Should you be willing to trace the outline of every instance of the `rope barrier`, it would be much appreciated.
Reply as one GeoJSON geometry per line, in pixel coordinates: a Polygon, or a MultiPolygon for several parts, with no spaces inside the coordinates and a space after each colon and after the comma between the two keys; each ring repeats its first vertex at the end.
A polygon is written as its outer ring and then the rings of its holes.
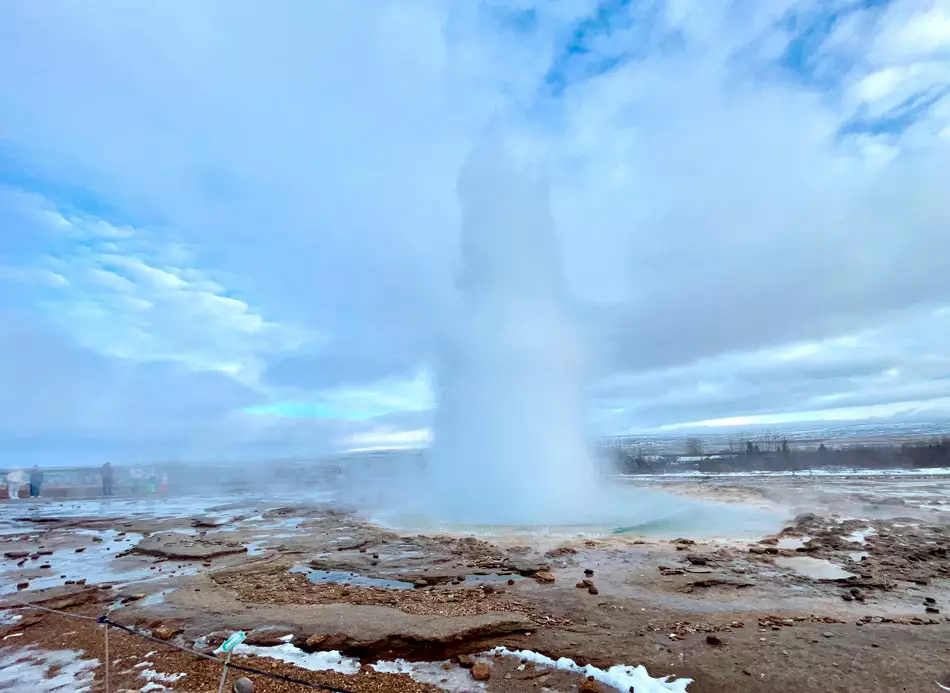
{"type": "Polygon", "coordinates": [[[105,649],[106,664],[105,677],[106,692],[109,693],[109,659],[108,632],[110,628],[115,628],[142,639],[189,654],[196,657],[214,662],[233,670],[329,693],[354,693],[353,691],[324,684],[314,683],[289,676],[229,662],[213,656],[148,635],[132,627],[112,621],[108,616],[93,617],[66,612],[19,600],[12,597],[6,598],[20,605],[15,607],[0,606],[0,609],[9,610],[19,608],[31,608],[75,619],[91,621],[103,626],[106,634],[105,649]]]}

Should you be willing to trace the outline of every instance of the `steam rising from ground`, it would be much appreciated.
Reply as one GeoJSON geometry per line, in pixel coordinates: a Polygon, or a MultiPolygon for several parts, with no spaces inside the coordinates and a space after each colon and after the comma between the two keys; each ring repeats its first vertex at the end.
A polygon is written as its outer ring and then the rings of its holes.
{"type": "Polygon", "coordinates": [[[440,515],[457,521],[511,524],[537,524],[563,519],[563,509],[592,492],[597,479],[583,432],[582,358],[565,305],[565,280],[549,204],[547,187],[541,167],[511,154],[499,138],[487,138],[472,151],[460,175],[458,188],[463,217],[460,298],[455,323],[449,328],[438,373],[438,407],[429,469],[440,515]]]}
{"type": "Polygon", "coordinates": [[[388,469],[384,478],[348,470],[342,498],[386,524],[432,529],[476,531],[478,526],[518,528],[542,525],[648,528],[672,532],[680,530],[734,531],[751,519],[746,511],[650,491],[607,485],[588,446],[584,428],[584,359],[566,305],[564,275],[542,166],[514,154],[499,137],[487,137],[472,150],[460,175],[458,187],[463,220],[459,301],[454,322],[448,327],[437,377],[438,394],[434,442],[423,465],[411,463],[388,469]]]}

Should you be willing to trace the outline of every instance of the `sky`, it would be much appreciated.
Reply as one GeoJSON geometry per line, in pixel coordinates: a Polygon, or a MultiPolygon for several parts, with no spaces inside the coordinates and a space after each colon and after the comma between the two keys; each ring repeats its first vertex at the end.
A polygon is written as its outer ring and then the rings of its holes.
{"type": "Polygon", "coordinates": [[[432,365],[456,289],[460,224],[455,181],[465,153],[490,123],[505,122],[546,158],[572,308],[589,353],[589,426],[598,434],[670,429],[688,424],[904,417],[947,418],[950,413],[950,194],[950,0],[281,0],[172,0],[156,3],[9,0],[0,5],[0,379],[0,457],[25,462],[239,459],[304,455],[425,443],[434,402],[432,365]]]}

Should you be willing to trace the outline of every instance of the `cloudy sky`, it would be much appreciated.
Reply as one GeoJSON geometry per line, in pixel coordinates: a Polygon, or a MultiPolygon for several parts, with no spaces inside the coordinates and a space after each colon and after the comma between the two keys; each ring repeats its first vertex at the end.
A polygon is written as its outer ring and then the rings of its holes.
{"type": "Polygon", "coordinates": [[[467,149],[491,119],[503,117],[548,154],[554,208],[573,302],[592,356],[590,417],[597,432],[623,432],[726,419],[735,422],[900,416],[945,417],[950,406],[950,0],[343,0],[96,2],[9,0],[0,5],[0,379],[0,454],[25,461],[237,458],[305,454],[424,441],[433,399],[430,363],[453,296],[459,227],[455,180],[467,149]]]}

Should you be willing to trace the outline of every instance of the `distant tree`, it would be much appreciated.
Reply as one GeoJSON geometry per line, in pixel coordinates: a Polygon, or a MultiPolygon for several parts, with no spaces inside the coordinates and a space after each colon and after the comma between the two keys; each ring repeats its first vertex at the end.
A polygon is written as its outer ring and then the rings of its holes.
{"type": "Polygon", "coordinates": [[[751,458],[755,453],[755,447],[751,441],[746,441],[746,455],[751,458]]]}
{"type": "Polygon", "coordinates": [[[697,457],[702,456],[702,442],[700,438],[693,437],[686,440],[686,456],[697,457]]]}
{"type": "Polygon", "coordinates": [[[783,439],[781,446],[781,451],[784,457],[789,457],[789,445],[787,439],[783,439]]]}

